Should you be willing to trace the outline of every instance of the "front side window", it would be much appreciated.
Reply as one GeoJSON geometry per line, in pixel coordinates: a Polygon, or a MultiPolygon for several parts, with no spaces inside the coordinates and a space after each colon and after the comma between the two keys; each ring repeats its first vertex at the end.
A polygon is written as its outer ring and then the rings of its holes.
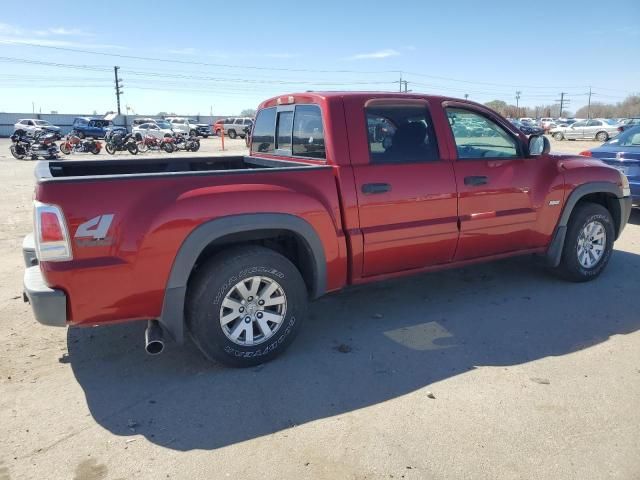
{"type": "Polygon", "coordinates": [[[275,143],[274,135],[275,129],[276,107],[260,110],[257,115],[255,125],[253,130],[251,150],[261,153],[270,153],[274,151],[275,143]]]}
{"type": "Polygon", "coordinates": [[[514,158],[518,157],[517,141],[502,127],[488,118],[478,113],[469,110],[458,108],[447,108],[446,112],[456,145],[459,159],[506,158],[514,158]]]}
{"type": "Polygon", "coordinates": [[[587,125],[587,121],[578,121],[580,122],[576,122],[571,125],[575,128],[585,127],[587,125]]]}
{"type": "Polygon", "coordinates": [[[602,126],[602,122],[597,120],[591,120],[587,121],[587,126],[602,126]]]}
{"type": "Polygon", "coordinates": [[[292,155],[297,156],[319,159],[325,159],[325,149],[324,136],[321,112],[320,108],[315,105],[300,105],[296,107],[293,125],[293,138],[292,155]]]}
{"type": "Polygon", "coordinates": [[[438,147],[426,103],[422,102],[393,102],[383,101],[368,104],[365,108],[370,156],[370,163],[400,163],[434,161],[439,159],[438,147]]]}

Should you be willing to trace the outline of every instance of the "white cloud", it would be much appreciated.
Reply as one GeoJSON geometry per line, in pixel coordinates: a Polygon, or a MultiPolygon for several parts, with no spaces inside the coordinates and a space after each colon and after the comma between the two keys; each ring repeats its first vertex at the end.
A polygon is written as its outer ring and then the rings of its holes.
{"type": "Polygon", "coordinates": [[[182,55],[195,55],[199,52],[194,48],[190,47],[186,47],[184,48],[170,49],[166,51],[171,54],[182,55]]]}
{"type": "Polygon", "coordinates": [[[347,60],[354,60],[377,59],[382,59],[400,55],[399,51],[392,49],[384,49],[377,51],[373,52],[356,54],[347,58],[347,60]]]}
{"type": "Polygon", "coordinates": [[[89,43],[85,42],[60,40],[51,40],[40,38],[34,38],[0,35],[0,43],[11,44],[19,44],[26,45],[31,44],[36,45],[40,45],[48,47],[54,47],[86,49],[106,49],[125,50],[128,48],[123,46],[110,44],[89,43]]]}
{"type": "Polygon", "coordinates": [[[69,29],[64,27],[54,27],[43,30],[39,30],[34,32],[36,35],[45,36],[90,36],[91,34],[82,30],[77,28],[73,28],[69,29]]]}
{"type": "Polygon", "coordinates": [[[268,53],[264,54],[264,57],[268,58],[283,59],[295,58],[300,56],[301,55],[291,53],[283,52],[279,53],[268,53]]]}
{"type": "Polygon", "coordinates": [[[0,34],[7,35],[20,35],[23,33],[22,29],[12,25],[4,23],[0,23],[0,34]]]}

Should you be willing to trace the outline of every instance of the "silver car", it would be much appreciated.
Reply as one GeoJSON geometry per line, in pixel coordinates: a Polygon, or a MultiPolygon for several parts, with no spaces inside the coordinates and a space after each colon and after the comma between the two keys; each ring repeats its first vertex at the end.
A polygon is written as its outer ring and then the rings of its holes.
{"type": "Polygon", "coordinates": [[[594,139],[600,142],[604,142],[615,136],[619,133],[617,124],[612,121],[604,119],[591,119],[576,122],[571,125],[564,127],[558,127],[550,129],[550,133],[556,140],[573,139],[578,140],[588,139],[592,140],[594,139]]]}

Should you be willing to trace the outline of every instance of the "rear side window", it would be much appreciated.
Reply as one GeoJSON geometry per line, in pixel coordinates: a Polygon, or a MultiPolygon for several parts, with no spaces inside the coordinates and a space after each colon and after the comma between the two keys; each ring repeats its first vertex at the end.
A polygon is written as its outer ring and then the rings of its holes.
{"type": "Polygon", "coordinates": [[[251,150],[262,153],[269,153],[274,151],[275,145],[275,140],[274,135],[275,129],[276,107],[260,110],[257,115],[255,125],[253,129],[252,142],[251,150]]]}
{"type": "Polygon", "coordinates": [[[324,135],[320,108],[315,105],[300,105],[296,107],[293,126],[293,141],[292,152],[294,156],[307,157],[317,159],[325,159],[325,150],[324,135]]]}
{"type": "Polygon", "coordinates": [[[291,151],[292,143],[293,111],[280,111],[278,114],[278,119],[276,129],[276,138],[277,140],[276,149],[279,150],[291,151]]]}
{"type": "Polygon", "coordinates": [[[374,164],[385,163],[407,163],[433,161],[439,160],[439,155],[436,140],[427,106],[424,102],[391,102],[385,101],[381,103],[373,103],[365,106],[370,156],[370,163],[374,164]]]}

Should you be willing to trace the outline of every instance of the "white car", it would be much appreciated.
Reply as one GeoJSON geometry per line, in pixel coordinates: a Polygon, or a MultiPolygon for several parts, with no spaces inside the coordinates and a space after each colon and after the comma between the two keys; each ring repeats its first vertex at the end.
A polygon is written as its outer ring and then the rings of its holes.
{"type": "Polygon", "coordinates": [[[32,136],[36,132],[40,131],[44,131],[55,134],[57,139],[61,139],[61,131],[60,127],[55,126],[47,121],[38,119],[20,119],[14,125],[14,132],[21,131],[25,132],[27,135],[32,136]]]}
{"type": "Polygon", "coordinates": [[[542,117],[540,120],[540,125],[543,129],[547,130],[554,127],[551,125],[555,126],[555,123],[553,118],[549,117],[542,117]]]}
{"type": "Polygon", "coordinates": [[[167,136],[173,136],[174,133],[173,130],[162,123],[159,125],[157,121],[153,123],[146,123],[132,127],[132,133],[137,141],[142,140],[143,137],[147,135],[152,136],[159,139],[163,138],[167,136]]]}
{"type": "Polygon", "coordinates": [[[604,119],[592,119],[588,120],[578,121],[568,126],[552,128],[549,133],[557,140],[572,139],[594,139],[600,142],[604,142],[615,136],[619,133],[617,123],[604,119]]]}
{"type": "Polygon", "coordinates": [[[166,120],[171,124],[171,128],[177,133],[181,133],[187,135],[200,136],[207,138],[212,134],[210,126],[203,123],[197,123],[191,119],[183,117],[167,117],[166,120]]]}

